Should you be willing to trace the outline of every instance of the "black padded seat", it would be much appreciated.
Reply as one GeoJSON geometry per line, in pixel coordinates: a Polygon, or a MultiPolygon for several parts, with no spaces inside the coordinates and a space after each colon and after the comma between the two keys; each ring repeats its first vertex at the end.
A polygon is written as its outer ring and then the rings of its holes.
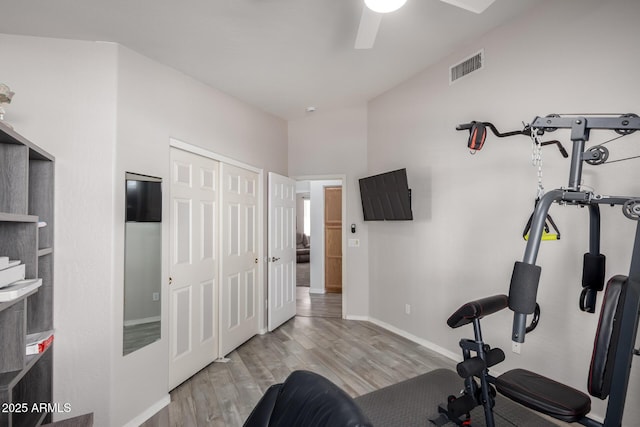
{"type": "Polygon", "coordinates": [[[522,369],[514,369],[498,377],[495,384],[498,391],[503,395],[529,408],[565,422],[576,422],[585,416],[591,410],[591,401],[588,395],[565,385],[535,373],[522,369]]]}

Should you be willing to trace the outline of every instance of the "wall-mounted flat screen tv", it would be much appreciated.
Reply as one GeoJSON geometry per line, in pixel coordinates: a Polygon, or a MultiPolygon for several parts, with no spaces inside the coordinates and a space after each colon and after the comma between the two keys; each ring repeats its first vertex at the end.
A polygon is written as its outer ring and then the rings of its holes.
{"type": "Polygon", "coordinates": [[[162,222],[162,184],[160,178],[151,177],[130,173],[126,173],[126,222],[162,222]]]}
{"type": "Polygon", "coordinates": [[[406,169],[397,170],[364,178],[360,179],[359,182],[364,218],[365,221],[398,220],[413,220],[411,205],[411,191],[408,186],[406,169]]]}

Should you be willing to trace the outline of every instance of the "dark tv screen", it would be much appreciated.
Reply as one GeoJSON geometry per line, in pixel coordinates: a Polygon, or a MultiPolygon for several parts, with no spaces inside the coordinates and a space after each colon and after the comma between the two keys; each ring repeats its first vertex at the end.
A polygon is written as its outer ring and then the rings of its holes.
{"type": "Polygon", "coordinates": [[[360,189],[364,218],[365,221],[397,220],[413,220],[411,205],[411,191],[408,187],[408,183],[406,169],[398,170],[364,178],[359,180],[360,189]]]}
{"type": "Polygon", "coordinates": [[[126,222],[161,222],[162,218],[162,199],[161,182],[132,179],[126,179],[126,222]]]}

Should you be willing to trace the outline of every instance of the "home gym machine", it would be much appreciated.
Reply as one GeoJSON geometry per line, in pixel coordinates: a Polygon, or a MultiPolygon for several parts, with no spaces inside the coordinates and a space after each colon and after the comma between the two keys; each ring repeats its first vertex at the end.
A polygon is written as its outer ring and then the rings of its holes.
{"type": "MultiPolygon", "coordinates": [[[[441,418],[435,424],[452,421],[458,425],[471,425],[468,413],[476,406],[484,406],[486,426],[495,427],[493,412],[496,392],[529,408],[566,422],[575,422],[590,427],[621,427],[633,355],[640,356],[640,350],[634,349],[640,313],[640,197],[601,195],[581,187],[583,161],[591,165],[606,164],[610,153],[603,144],[640,130],[640,119],[636,114],[587,116],[583,115],[537,117],[525,129],[534,139],[558,129],[570,129],[573,142],[568,187],[553,190],[541,195],[534,211],[523,259],[515,262],[508,295],[498,295],[463,304],[446,322],[453,328],[473,323],[475,339],[464,339],[460,341],[464,359],[457,367],[458,374],[465,379],[465,390],[462,396],[450,396],[446,405],[440,405],[441,418]],[[496,377],[489,375],[488,368],[504,360],[504,352],[497,348],[492,349],[483,342],[479,319],[508,307],[514,312],[512,334],[513,347],[516,352],[525,340],[527,315],[539,313],[536,300],[541,268],[535,264],[550,207],[554,202],[563,205],[574,205],[589,208],[589,251],[584,255],[582,284],[579,305],[582,310],[591,313],[595,313],[597,293],[605,289],[586,387],[591,395],[600,399],[609,399],[603,424],[587,417],[591,407],[591,400],[586,394],[538,374],[521,369],[514,369],[496,377]],[[629,275],[614,275],[605,286],[605,256],[600,253],[600,205],[622,206],[624,217],[637,222],[629,275]],[[585,146],[592,130],[612,130],[620,136],[585,150],[585,146]]],[[[487,122],[473,122],[458,126],[457,130],[469,130],[468,146],[472,151],[481,149],[486,135],[487,122]]],[[[490,127],[497,136],[501,136],[494,127],[490,127]]]]}

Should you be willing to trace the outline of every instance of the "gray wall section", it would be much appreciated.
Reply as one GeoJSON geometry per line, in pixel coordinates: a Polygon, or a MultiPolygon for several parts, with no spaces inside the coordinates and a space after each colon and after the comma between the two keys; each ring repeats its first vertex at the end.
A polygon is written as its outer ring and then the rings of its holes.
{"type": "MultiPolygon", "coordinates": [[[[455,131],[455,125],[473,120],[491,121],[503,131],[521,129],[523,123],[551,113],[591,112],[640,113],[637,70],[640,66],[640,47],[630,41],[639,39],[640,2],[628,0],[570,2],[546,1],[521,19],[501,27],[459,49],[454,54],[368,103],[368,169],[372,173],[406,166],[413,195],[414,222],[369,224],[370,315],[377,319],[458,354],[458,340],[473,333],[470,328],[448,329],[445,319],[463,303],[474,298],[508,292],[513,262],[522,258],[525,246],[521,233],[532,210],[536,193],[537,169],[531,166],[531,141],[524,136],[501,140],[489,134],[483,150],[471,157],[466,146],[467,133],[455,131]],[[485,50],[485,68],[449,86],[447,68],[481,49],[485,50]],[[411,315],[405,315],[405,304],[411,304],[411,315]]],[[[585,391],[595,331],[599,317],[578,311],[583,254],[588,251],[588,211],[570,206],[553,206],[550,212],[563,233],[561,241],[542,242],[538,263],[543,269],[538,297],[543,312],[538,329],[528,336],[520,357],[508,351],[506,362],[494,368],[499,371],[522,366],[585,391]]],[[[602,207],[602,252],[607,255],[607,277],[628,272],[635,223],[625,218],[619,208],[602,207]]],[[[595,167],[584,166],[584,184],[602,194],[640,195],[638,160],[595,167]]],[[[569,161],[562,158],[555,147],[543,148],[543,182],[547,190],[568,185],[569,161]]],[[[485,341],[510,351],[512,312],[503,311],[484,320],[485,341]]],[[[640,367],[632,367],[624,425],[634,425],[640,414],[637,402],[640,395],[640,367]]],[[[640,134],[609,144],[612,159],[635,155],[640,151],[640,134]]],[[[558,138],[570,150],[569,130],[546,134],[543,140],[558,138]]],[[[614,132],[593,132],[589,146],[614,137],[614,132]]],[[[604,402],[594,399],[593,414],[604,417],[604,402]]]]}
{"type": "MultiPolygon", "coordinates": [[[[162,339],[126,357],[122,356],[122,333],[124,289],[124,172],[133,171],[163,178],[164,182],[169,182],[169,141],[172,137],[263,169],[283,174],[287,173],[287,126],[285,122],[116,44],[0,35],[4,61],[3,79],[16,93],[5,118],[20,133],[56,156],[56,217],[55,280],[55,312],[56,344],[54,362],[54,402],[71,402],[72,412],[64,417],[94,412],[96,425],[123,425],[168,401],[168,306],[166,297],[168,282],[168,222],[163,222],[162,252],[163,258],[162,339]],[[175,88],[167,99],[167,91],[158,88],[175,88]]],[[[164,213],[168,212],[168,200],[165,196],[164,213]]]]}
{"type": "Polygon", "coordinates": [[[153,300],[154,293],[160,294],[162,289],[161,282],[162,264],[162,224],[157,222],[126,222],[125,227],[125,266],[124,285],[125,289],[124,302],[124,321],[125,325],[153,319],[160,320],[161,312],[161,300],[153,300]]]}
{"type": "MultiPolygon", "coordinates": [[[[357,238],[360,242],[360,247],[347,247],[343,259],[346,263],[343,280],[344,306],[345,313],[348,318],[365,318],[369,313],[369,295],[367,225],[363,222],[358,180],[367,174],[366,160],[367,156],[367,105],[361,104],[332,111],[318,111],[306,118],[289,122],[289,175],[295,177],[311,177],[319,179],[341,175],[345,177],[343,188],[346,193],[346,215],[343,220],[349,230],[349,224],[356,224],[358,231],[354,234],[347,232],[345,238],[357,238]]],[[[319,250],[320,246],[316,244],[321,237],[315,235],[312,224],[311,251],[319,250]]],[[[312,195],[312,222],[315,209],[312,195]]],[[[314,275],[312,271],[312,282],[314,275]]]]}

